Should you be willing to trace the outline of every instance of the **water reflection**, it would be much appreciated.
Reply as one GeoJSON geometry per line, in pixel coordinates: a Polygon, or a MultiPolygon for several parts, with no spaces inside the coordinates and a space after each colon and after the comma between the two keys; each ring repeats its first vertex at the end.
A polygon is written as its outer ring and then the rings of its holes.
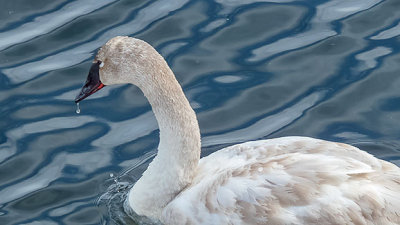
{"type": "Polygon", "coordinates": [[[400,22],[395,26],[386,30],[382,31],[378,34],[374,36],[370,37],[372,38],[370,39],[377,40],[389,39],[400,35],[400,22]]]}
{"type": "Polygon", "coordinates": [[[360,71],[369,69],[373,68],[377,66],[377,61],[380,57],[385,56],[391,53],[392,51],[392,49],[384,47],[379,46],[371,50],[360,53],[355,56],[355,58],[359,60],[363,63],[360,67],[359,69],[360,71]]]}
{"type": "Polygon", "coordinates": [[[72,2],[53,12],[47,13],[41,16],[35,17],[32,22],[25,23],[18,27],[14,29],[8,30],[4,32],[0,33],[0,51],[11,46],[30,40],[38,36],[43,35],[50,32],[71,21],[80,16],[88,14],[117,0],[83,0],[78,2],[72,2]]]}
{"type": "Polygon", "coordinates": [[[266,116],[247,127],[234,130],[225,134],[217,135],[212,135],[202,138],[202,146],[208,146],[220,144],[232,143],[239,142],[243,142],[249,140],[256,140],[269,135],[274,132],[287,126],[294,121],[300,117],[304,114],[306,110],[317,104],[324,96],[326,92],[322,91],[321,92],[317,92],[303,98],[298,102],[289,107],[285,107],[285,109],[279,112],[275,112],[274,115],[266,116]]]}
{"type": "Polygon", "coordinates": [[[95,39],[88,42],[85,42],[77,46],[58,53],[47,55],[42,59],[5,69],[2,71],[14,85],[34,78],[46,72],[71,66],[78,64],[92,57],[92,52],[96,50],[108,40],[113,37],[119,35],[127,35],[136,33],[143,29],[153,22],[165,16],[169,13],[178,9],[188,2],[187,0],[180,0],[176,1],[163,1],[165,2],[156,1],[135,13],[136,15],[135,19],[129,21],[116,27],[107,30],[95,39]]]}
{"type": "Polygon", "coordinates": [[[16,154],[18,149],[17,146],[17,141],[22,139],[27,136],[31,134],[38,134],[51,131],[56,131],[59,129],[75,128],[87,123],[95,120],[95,118],[87,116],[83,116],[78,118],[74,117],[53,118],[41,121],[29,123],[11,130],[10,130],[4,134],[7,138],[7,142],[0,144],[0,162],[1,162],[16,154]]]}
{"type": "Polygon", "coordinates": [[[252,51],[252,56],[247,60],[250,62],[260,61],[268,58],[278,53],[281,53],[290,50],[298,49],[336,35],[338,34],[333,28],[332,22],[336,21],[370,8],[382,1],[380,0],[366,0],[368,1],[360,0],[355,1],[339,0],[332,1],[329,1],[324,4],[317,6],[315,15],[309,23],[310,28],[304,32],[302,32],[290,37],[280,39],[272,43],[257,48],[252,51]]]}
{"type": "Polygon", "coordinates": [[[224,75],[216,77],[215,76],[214,80],[219,83],[226,84],[234,83],[242,80],[243,78],[239,76],[229,75],[224,75]]]}
{"type": "Polygon", "coordinates": [[[147,101],[138,89],[129,85],[107,87],[81,103],[81,114],[77,115],[73,100],[85,80],[94,52],[111,37],[118,35],[136,36],[146,40],[157,48],[172,68],[197,114],[203,138],[203,156],[224,146],[243,141],[291,135],[309,136],[353,144],[383,159],[400,164],[400,129],[397,122],[400,118],[398,65],[400,61],[400,51],[396,43],[399,33],[398,0],[339,0],[306,2],[293,0],[140,1],[110,0],[54,1],[40,0],[44,5],[23,10],[23,5],[16,6],[11,15],[0,22],[3,28],[0,38],[0,131],[0,220],[2,224],[107,224],[113,221],[127,221],[121,209],[121,199],[130,185],[138,179],[156,153],[158,142],[158,127],[147,101]],[[110,172],[116,174],[117,182],[109,179],[110,172]]]}

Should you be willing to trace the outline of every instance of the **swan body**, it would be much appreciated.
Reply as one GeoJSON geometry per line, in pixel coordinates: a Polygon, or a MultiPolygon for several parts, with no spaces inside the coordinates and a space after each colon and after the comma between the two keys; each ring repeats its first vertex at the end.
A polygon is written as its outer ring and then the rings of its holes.
{"type": "Polygon", "coordinates": [[[399,168],[392,164],[375,158],[369,154],[349,145],[304,137],[285,137],[273,139],[248,142],[228,147],[218,151],[200,160],[197,172],[191,184],[166,206],[162,215],[162,220],[170,224],[328,224],[399,224],[400,190],[399,168]]]}
{"type": "Polygon", "coordinates": [[[228,147],[200,159],[201,144],[199,128],[195,114],[191,107],[173,73],[163,58],[153,47],[141,40],[128,37],[115,37],[107,42],[97,53],[85,85],[75,101],[78,102],[107,85],[126,83],[134,84],[141,89],[151,105],[160,129],[160,141],[157,155],[142,176],[130,190],[126,201],[127,211],[133,210],[136,214],[147,217],[152,221],[167,224],[358,224],[400,224],[400,169],[393,164],[379,159],[350,145],[325,141],[306,137],[288,137],[248,142],[228,147]]]}

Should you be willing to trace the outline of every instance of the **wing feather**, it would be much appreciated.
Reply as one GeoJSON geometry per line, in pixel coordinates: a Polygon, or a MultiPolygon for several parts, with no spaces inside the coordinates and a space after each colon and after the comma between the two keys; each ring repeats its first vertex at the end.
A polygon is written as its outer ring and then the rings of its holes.
{"type": "Polygon", "coordinates": [[[282,138],[244,143],[226,148],[216,152],[200,160],[198,172],[192,184],[178,195],[163,211],[163,223],[168,224],[322,224],[400,224],[399,210],[400,202],[400,195],[399,168],[389,163],[377,159],[367,153],[349,145],[301,137],[288,137],[282,138]]]}

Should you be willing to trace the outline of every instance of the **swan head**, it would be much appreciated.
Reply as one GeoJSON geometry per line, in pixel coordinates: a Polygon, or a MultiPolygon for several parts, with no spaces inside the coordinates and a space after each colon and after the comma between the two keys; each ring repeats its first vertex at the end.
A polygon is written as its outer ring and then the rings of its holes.
{"type": "Polygon", "coordinates": [[[80,92],[74,101],[77,103],[96,92],[107,85],[130,83],[140,87],[152,80],[151,77],[152,71],[160,67],[157,63],[165,61],[158,58],[162,58],[153,47],[144,41],[129,37],[118,36],[111,39],[100,48],[92,64],[86,81],[80,92]]]}

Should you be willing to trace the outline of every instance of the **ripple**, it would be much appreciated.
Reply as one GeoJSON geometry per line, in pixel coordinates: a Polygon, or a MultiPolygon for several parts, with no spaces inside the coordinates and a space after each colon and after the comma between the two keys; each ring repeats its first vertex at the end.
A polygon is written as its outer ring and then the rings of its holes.
{"type": "Polygon", "coordinates": [[[49,71],[64,68],[78,64],[92,57],[92,52],[96,50],[111,38],[120,35],[129,35],[138,32],[153,22],[167,15],[172,11],[174,11],[182,7],[188,0],[171,1],[164,1],[163,2],[157,1],[138,12],[136,18],[126,23],[114,28],[110,29],[93,41],[85,43],[73,48],[55,54],[49,55],[42,59],[32,62],[26,63],[22,65],[10,68],[4,69],[2,71],[9,79],[11,83],[18,84],[33,79],[38,76],[49,71]]]}
{"type": "Polygon", "coordinates": [[[35,134],[45,132],[59,130],[57,129],[75,128],[83,125],[92,121],[94,121],[94,117],[84,116],[77,117],[79,118],[73,117],[65,117],[53,118],[41,121],[34,122],[25,124],[21,126],[11,130],[7,131],[5,134],[7,138],[7,142],[0,145],[0,163],[13,155],[15,155],[17,150],[16,145],[17,141],[26,136],[30,134],[35,134]]]}
{"type": "Polygon", "coordinates": [[[27,18],[32,18],[40,14],[44,14],[52,11],[56,8],[67,3],[69,0],[56,0],[58,1],[50,0],[41,0],[39,5],[37,1],[33,2],[24,2],[24,4],[18,4],[18,2],[13,2],[13,4],[9,4],[3,5],[0,9],[0,22],[1,30],[3,31],[7,29],[7,27],[13,26],[13,25],[17,24],[27,18]]]}
{"type": "Polygon", "coordinates": [[[38,36],[43,35],[50,32],[55,29],[58,28],[80,16],[85,15],[117,0],[81,0],[79,1],[75,1],[64,6],[60,9],[56,11],[34,18],[33,22],[26,23],[14,29],[4,32],[0,33],[0,51],[14,45],[30,40],[38,36]]]}
{"type": "Polygon", "coordinates": [[[316,15],[313,21],[318,22],[330,23],[337,20],[353,15],[365,10],[369,9],[383,1],[381,0],[355,0],[351,1],[343,0],[333,0],[323,4],[319,6],[317,6],[317,10],[316,15]]]}
{"type": "Polygon", "coordinates": [[[236,9],[237,8],[242,6],[245,5],[257,3],[263,3],[261,2],[268,3],[283,3],[294,2],[298,0],[216,0],[216,2],[224,6],[222,12],[220,13],[226,14],[236,9]]]}
{"type": "Polygon", "coordinates": [[[200,31],[203,32],[210,32],[220,27],[221,27],[227,23],[227,18],[220,18],[222,19],[217,19],[213,21],[212,21],[202,28],[201,29],[200,31]]]}
{"type": "Polygon", "coordinates": [[[50,211],[49,214],[52,217],[58,217],[67,215],[81,207],[81,206],[87,204],[84,202],[74,202],[57,208],[50,211]]]}
{"type": "Polygon", "coordinates": [[[174,52],[183,47],[187,45],[188,43],[181,41],[177,42],[171,43],[170,44],[165,46],[161,49],[160,48],[160,52],[161,54],[166,56],[169,55],[174,52]]]}
{"type": "Polygon", "coordinates": [[[36,221],[25,223],[19,223],[22,225],[57,225],[58,223],[47,220],[36,220],[36,221]]]}
{"type": "Polygon", "coordinates": [[[282,52],[298,49],[315,43],[317,42],[336,35],[337,33],[330,24],[334,21],[344,18],[370,8],[381,2],[383,0],[358,0],[354,1],[340,0],[330,1],[321,5],[317,6],[315,15],[310,22],[310,30],[294,35],[295,36],[280,39],[274,42],[257,48],[252,50],[252,56],[248,58],[248,62],[257,62],[268,58],[282,52]]]}
{"type": "MultiPolygon", "coordinates": [[[[10,202],[41,189],[48,187],[50,183],[62,177],[63,170],[68,166],[73,165],[79,167],[79,171],[82,175],[86,175],[90,173],[106,166],[110,164],[111,160],[110,154],[106,151],[100,152],[102,151],[97,150],[96,155],[89,151],[81,153],[67,153],[63,152],[57,155],[49,164],[44,166],[36,173],[32,176],[21,181],[11,186],[6,187],[0,190],[0,195],[3,204],[10,202]]],[[[85,176],[81,178],[87,178],[85,176]]]]}
{"type": "Polygon", "coordinates": [[[151,112],[147,112],[135,118],[129,120],[125,120],[120,122],[108,123],[110,127],[110,131],[108,133],[92,142],[92,145],[101,148],[106,148],[110,149],[119,145],[135,140],[148,134],[158,129],[158,126],[153,113],[151,112]],[[132,129],[133,126],[136,129],[132,129]]]}
{"type": "Polygon", "coordinates": [[[395,26],[386,30],[382,31],[378,34],[374,36],[373,36],[369,39],[376,40],[380,40],[389,39],[400,35],[400,22],[395,26]]]}
{"type": "Polygon", "coordinates": [[[336,35],[337,33],[326,26],[318,25],[319,26],[314,26],[312,30],[292,37],[284,38],[270,44],[254,49],[252,52],[253,55],[247,60],[250,62],[255,62],[263,60],[268,58],[279,53],[300,48],[317,42],[332,36],[336,35]]]}
{"type": "Polygon", "coordinates": [[[229,75],[224,75],[216,77],[215,76],[214,80],[219,83],[226,84],[234,83],[242,80],[243,78],[239,76],[229,75]]]}
{"type": "Polygon", "coordinates": [[[305,111],[316,105],[324,96],[325,96],[326,92],[321,90],[320,92],[316,92],[305,97],[291,106],[284,109],[270,116],[267,116],[257,121],[251,125],[244,128],[236,129],[233,131],[222,134],[216,135],[211,135],[203,138],[202,142],[202,146],[206,147],[218,144],[234,143],[241,142],[249,140],[255,140],[267,136],[276,131],[288,125],[303,115],[305,111]]]}
{"type": "Polygon", "coordinates": [[[64,156],[67,154],[63,153],[60,157],[55,158],[49,165],[45,166],[34,176],[11,186],[6,187],[0,190],[0,194],[3,204],[4,204],[22,197],[28,194],[48,186],[51,182],[55,180],[61,176],[61,172],[65,164],[65,160],[64,156]]]}
{"type": "Polygon", "coordinates": [[[364,70],[374,68],[377,66],[377,59],[381,57],[390,54],[392,51],[392,49],[385,47],[380,46],[371,50],[360,53],[355,56],[356,59],[360,60],[363,64],[364,65],[360,66],[359,70],[364,70]]]}

